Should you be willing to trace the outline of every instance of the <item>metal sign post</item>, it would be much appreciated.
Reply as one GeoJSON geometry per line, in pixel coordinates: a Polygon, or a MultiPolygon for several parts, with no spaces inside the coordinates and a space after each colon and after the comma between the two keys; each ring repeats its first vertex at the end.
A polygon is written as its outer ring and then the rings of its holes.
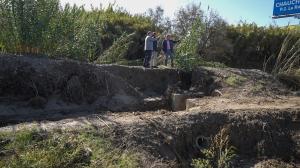
{"type": "Polygon", "coordinates": [[[275,0],[274,3],[273,18],[275,19],[279,18],[292,17],[299,17],[300,13],[300,0],[275,0]]]}

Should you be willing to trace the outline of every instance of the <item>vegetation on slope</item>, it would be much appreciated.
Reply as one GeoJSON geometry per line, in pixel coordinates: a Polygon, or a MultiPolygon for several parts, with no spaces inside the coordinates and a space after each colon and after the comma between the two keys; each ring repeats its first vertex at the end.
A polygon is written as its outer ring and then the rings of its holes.
{"type": "Polygon", "coordinates": [[[228,128],[223,128],[221,131],[212,138],[210,146],[206,149],[204,149],[201,151],[204,156],[204,157],[198,159],[194,159],[191,165],[195,168],[229,168],[234,167],[233,162],[237,155],[236,154],[236,149],[232,146],[229,145],[229,135],[228,128]]]}
{"type": "MultiPolygon", "coordinates": [[[[128,34],[124,34],[114,42],[112,46],[104,52],[102,56],[98,58],[99,59],[95,62],[102,64],[109,64],[127,60],[131,60],[134,54],[137,54],[133,52],[136,50],[136,46],[138,46],[138,42],[140,35],[139,36],[137,32],[127,35],[128,34]]],[[[140,58],[138,57],[134,58],[136,59],[140,58]]]]}
{"type": "Polygon", "coordinates": [[[6,168],[23,168],[27,167],[36,168],[66,168],[95,167],[93,168],[103,167],[112,168],[116,167],[121,168],[133,168],[138,166],[138,156],[133,152],[119,149],[112,144],[109,139],[98,131],[91,129],[85,129],[87,130],[75,131],[64,131],[58,130],[51,132],[32,130],[21,130],[14,133],[0,133],[0,167],[6,168]]]}

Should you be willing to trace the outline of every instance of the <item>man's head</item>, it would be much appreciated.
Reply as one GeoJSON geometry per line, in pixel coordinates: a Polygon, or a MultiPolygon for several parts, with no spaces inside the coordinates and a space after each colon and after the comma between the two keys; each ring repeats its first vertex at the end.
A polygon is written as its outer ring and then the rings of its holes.
{"type": "Polygon", "coordinates": [[[169,40],[171,39],[171,35],[169,33],[167,36],[166,34],[166,39],[169,40]]]}
{"type": "Polygon", "coordinates": [[[149,36],[153,36],[153,32],[151,31],[150,31],[146,34],[149,36]]]}
{"type": "Polygon", "coordinates": [[[156,37],[156,32],[153,32],[153,37],[156,37]]]}

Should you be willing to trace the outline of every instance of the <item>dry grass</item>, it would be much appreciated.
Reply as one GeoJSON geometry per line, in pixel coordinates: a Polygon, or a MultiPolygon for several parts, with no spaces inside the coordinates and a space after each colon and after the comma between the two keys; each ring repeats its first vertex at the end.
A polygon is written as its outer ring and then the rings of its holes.
{"type": "Polygon", "coordinates": [[[86,130],[74,131],[61,131],[59,130],[51,132],[32,130],[24,130],[13,133],[0,133],[0,167],[7,168],[26,168],[24,167],[39,168],[41,167],[46,168],[84,168],[92,167],[99,168],[97,167],[116,168],[114,167],[123,168],[121,167],[131,168],[138,167],[138,157],[132,151],[122,150],[112,144],[109,139],[104,137],[100,132],[93,129],[84,129],[86,130]]]}
{"type": "Polygon", "coordinates": [[[290,33],[285,39],[283,43],[279,54],[277,57],[276,62],[273,69],[273,74],[287,73],[291,73],[293,71],[298,67],[299,69],[300,53],[300,39],[299,39],[295,42],[294,42],[292,33],[290,33]]]}

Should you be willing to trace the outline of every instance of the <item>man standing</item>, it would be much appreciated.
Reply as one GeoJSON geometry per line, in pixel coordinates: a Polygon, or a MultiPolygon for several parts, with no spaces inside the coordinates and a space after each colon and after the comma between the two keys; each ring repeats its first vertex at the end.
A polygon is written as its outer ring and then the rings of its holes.
{"type": "Polygon", "coordinates": [[[145,56],[143,65],[145,68],[149,68],[150,66],[150,62],[153,50],[153,42],[157,40],[151,36],[153,36],[153,32],[149,31],[147,34],[147,37],[145,39],[145,48],[144,46],[145,56]]]}
{"type": "MultiPolygon", "coordinates": [[[[157,55],[158,51],[157,53],[158,47],[158,46],[157,42],[158,44],[157,40],[155,41],[153,41],[153,50],[151,59],[150,64],[151,68],[157,68],[156,62],[157,60],[157,55]]],[[[157,39],[156,38],[156,34],[157,33],[153,32],[153,38],[157,39]]]]}
{"type": "Polygon", "coordinates": [[[178,42],[176,41],[171,40],[171,36],[169,35],[168,34],[163,42],[163,49],[165,56],[165,66],[167,66],[169,57],[171,60],[171,67],[175,66],[174,65],[173,63],[174,51],[174,44],[178,42]]]}

